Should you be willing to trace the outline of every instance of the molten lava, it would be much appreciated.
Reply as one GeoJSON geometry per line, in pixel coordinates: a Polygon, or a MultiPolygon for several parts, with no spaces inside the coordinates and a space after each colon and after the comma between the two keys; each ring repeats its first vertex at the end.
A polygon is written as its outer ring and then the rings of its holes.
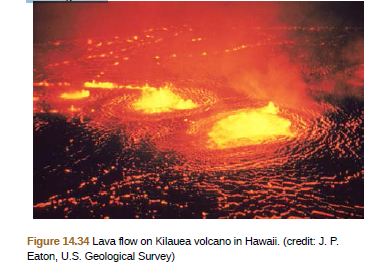
{"type": "Polygon", "coordinates": [[[229,116],[217,122],[208,134],[210,138],[208,141],[210,148],[230,148],[264,143],[286,136],[290,137],[294,135],[290,130],[291,122],[287,119],[278,116],[279,110],[272,102],[269,102],[268,106],[260,108],[240,112],[229,116]]]}
{"type": "Polygon", "coordinates": [[[197,104],[190,99],[186,100],[176,94],[172,92],[171,88],[167,86],[160,88],[148,87],[150,86],[146,85],[142,88],[142,97],[133,104],[135,110],[142,111],[145,113],[156,113],[169,112],[172,110],[177,110],[192,109],[197,107],[197,104]]]}
{"type": "Polygon", "coordinates": [[[76,100],[86,98],[90,96],[90,92],[87,90],[80,90],[82,91],[77,91],[69,93],[64,93],[59,96],[63,99],[70,100],[76,100]]]}
{"type": "Polygon", "coordinates": [[[108,89],[112,89],[117,87],[114,83],[108,82],[97,82],[94,80],[91,82],[85,82],[84,85],[86,88],[97,88],[108,89]]]}

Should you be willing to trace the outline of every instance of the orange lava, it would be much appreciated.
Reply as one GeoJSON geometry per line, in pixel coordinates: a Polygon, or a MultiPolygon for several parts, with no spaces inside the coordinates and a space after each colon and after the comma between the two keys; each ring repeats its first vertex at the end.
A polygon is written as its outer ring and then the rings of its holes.
{"type": "Polygon", "coordinates": [[[97,82],[93,80],[92,82],[85,82],[84,85],[87,88],[96,88],[109,89],[118,88],[116,87],[118,86],[111,82],[97,82]]]}
{"type": "Polygon", "coordinates": [[[260,144],[273,141],[283,137],[291,137],[294,135],[290,130],[291,123],[288,119],[278,116],[279,110],[272,102],[269,102],[268,106],[256,109],[245,110],[229,116],[217,122],[208,134],[211,139],[208,140],[209,148],[230,148],[251,145],[260,144]]]}
{"type": "Polygon", "coordinates": [[[89,97],[90,96],[90,92],[87,90],[80,90],[82,91],[77,91],[69,93],[64,93],[60,95],[60,98],[68,100],[77,100],[89,97]]]}
{"type": "Polygon", "coordinates": [[[135,110],[150,114],[155,113],[169,112],[173,110],[177,110],[192,109],[199,106],[190,99],[186,100],[181,97],[173,92],[169,86],[158,88],[150,87],[146,84],[142,89],[142,97],[133,104],[135,110]]]}

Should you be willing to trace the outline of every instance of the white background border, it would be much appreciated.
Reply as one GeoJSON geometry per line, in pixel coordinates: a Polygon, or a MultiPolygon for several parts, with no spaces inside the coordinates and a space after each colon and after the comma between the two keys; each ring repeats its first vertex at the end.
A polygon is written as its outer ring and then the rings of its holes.
{"type": "MultiPolygon", "coordinates": [[[[2,99],[1,106],[1,180],[2,184],[0,213],[2,219],[1,230],[1,262],[26,262],[26,251],[39,251],[26,245],[27,236],[35,236],[41,238],[60,238],[64,236],[95,236],[99,238],[116,238],[120,236],[138,238],[161,236],[180,238],[195,238],[202,237],[227,238],[251,236],[258,237],[286,236],[303,237],[338,236],[340,245],[336,247],[292,247],[288,248],[250,247],[189,247],[125,248],[121,251],[175,252],[178,262],[253,262],[257,261],[274,262],[377,262],[375,254],[376,214],[376,135],[376,66],[377,62],[376,51],[377,1],[365,1],[365,219],[359,220],[33,220],[32,208],[33,202],[32,188],[33,154],[32,114],[33,24],[32,4],[26,4],[24,0],[8,0],[2,2],[1,9],[1,88],[0,95],[2,99]]],[[[77,251],[77,248],[48,248],[43,252],[77,251]]],[[[93,249],[83,247],[79,251],[89,251],[93,249]]],[[[106,251],[102,248],[96,251],[106,251]]],[[[121,250],[117,247],[114,252],[121,250]]]]}

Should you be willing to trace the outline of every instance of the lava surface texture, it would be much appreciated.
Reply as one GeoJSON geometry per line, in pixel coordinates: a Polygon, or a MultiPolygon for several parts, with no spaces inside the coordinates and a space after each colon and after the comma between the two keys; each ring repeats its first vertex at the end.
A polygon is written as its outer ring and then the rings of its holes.
{"type": "MultiPolygon", "coordinates": [[[[56,36],[34,43],[33,123],[34,141],[34,218],[364,218],[364,101],[363,26],[320,24],[313,18],[308,25],[299,20],[288,23],[278,19],[279,24],[251,22],[243,10],[249,8],[247,3],[230,4],[184,3],[205,8],[190,24],[177,16],[157,22],[151,18],[140,25],[136,19],[122,17],[126,30],[111,29],[103,35],[77,27],[85,33],[74,37],[56,36]],[[204,23],[207,14],[214,22],[213,14],[224,17],[225,23],[204,23]]],[[[112,9],[103,8],[102,14],[127,5],[135,8],[132,3],[108,4],[112,9]]],[[[146,7],[159,3],[146,3],[134,11],[153,12],[146,7]]],[[[41,16],[44,7],[35,3],[35,12],[41,16]]],[[[265,10],[288,10],[279,4],[277,8],[265,10]]],[[[160,3],[163,9],[169,9],[169,3],[160,3]]],[[[82,10],[74,15],[86,16],[82,10]]],[[[169,16],[167,10],[160,15],[169,16]]],[[[35,26],[39,25],[35,15],[35,26]]]]}

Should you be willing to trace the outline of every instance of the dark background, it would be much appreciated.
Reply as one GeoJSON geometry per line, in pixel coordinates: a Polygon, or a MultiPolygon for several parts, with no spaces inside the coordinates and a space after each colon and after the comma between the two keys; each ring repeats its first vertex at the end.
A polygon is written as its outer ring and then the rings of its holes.
{"type": "Polygon", "coordinates": [[[223,27],[242,26],[246,27],[251,26],[333,26],[337,27],[346,26],[364,26],[364,2],[357,2],[137,2],[81,3],[74,2],[68,3],[40,3],[34,3],[34,43],[42,43],[47,41],[87,37],[125,35],[152,27],[189,24],[191,26],[205,26],[209,31],[218,28],[219,23],[223,27]]]}

